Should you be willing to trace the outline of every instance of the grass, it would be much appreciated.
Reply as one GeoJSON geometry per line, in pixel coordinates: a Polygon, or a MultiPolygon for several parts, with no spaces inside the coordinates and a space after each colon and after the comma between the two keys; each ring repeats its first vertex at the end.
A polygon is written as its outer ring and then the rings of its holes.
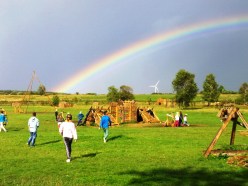
{"type": "MultiPolygon", "coordinates": [[[[65,163],[66,158],[64,145],[61,136],[59,135],[57,125],[54,120],[54,108],[46,106],[29,106],[29,112],[36,111],[40,122],[36,147],[30,148],[26,145],[29,134],[27,127],[27,121],[31,114],[13,114],[13,107],[7,106],[5,108],[8,113],[9,123],[6,128],[9,129],[7,133],[1,132],[0,160],[0,185],[52,185],[60,186],[69,185],[186,185],[233,185],[244,186],[248,185],[247,180],[248,169],[240,167],[232,166],[226,163],[226,159],[222,157],[214,157],[204,158],[203,153],[207,148],[213,138],[216,134],[221,125],[219,120],[216,116],[218,110],[214,109],[195,109],[183,110],[189,117],[190,127],[170,128],[172,127],[162,127],[158,124],[150,125],[131,125],[126,124],[111,127],[110,132],[109,141],[105,144],[102,142],[103,132],[96,127],[77,127],[79,139],[72,146],[72,163],[65,163]]],[[[231,123],[229,125],[216,144],[215,149],[222,148],[230,143],[231,123]]],[[[235,145],[240,145],[247,146],[247,136],[239,135],[239,131],[244,129],[238,126],[235,141],[235,145]]],[[[168,109],[156,106],[154,109],[161,120],[165,120],[166,113],[177,110],[176,108],[168,109]]],[[[76,115],[81,109],[85,114],[89,106],[81,106],[77,105],[72,108],[63,109],[64,112],[71,112],[75,118],[76,115]]],[[[247,113],[244,109],[244,115],[247,119],[247,113]]]]}

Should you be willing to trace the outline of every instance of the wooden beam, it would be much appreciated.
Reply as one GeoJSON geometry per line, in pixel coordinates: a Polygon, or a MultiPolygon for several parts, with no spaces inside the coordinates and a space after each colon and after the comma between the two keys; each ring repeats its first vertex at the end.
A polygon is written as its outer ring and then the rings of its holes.
{"type": "Polygon", "coordinates": [[[233,122],[232,130],[230,142],[230,145],[234,145],[235,137],[237,123],[237,119],[236,118],[233,122]]]}
{"type": "Polygon", "coordinates": [[[248,125],[243,116],[240,112],[239,110],[237,113],[240,118],[242,122],[242,123],[246,129],[248,129],[248,125]]]}

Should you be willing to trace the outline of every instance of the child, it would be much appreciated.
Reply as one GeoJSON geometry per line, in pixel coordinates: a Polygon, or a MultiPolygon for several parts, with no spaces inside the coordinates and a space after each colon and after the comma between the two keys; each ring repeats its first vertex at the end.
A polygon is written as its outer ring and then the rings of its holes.
{"type": "Polygon", "coordinates": [[[4,131],[6,132],[7,132],[7,131],[4,126],[5,125],[3,125],[5,121],[5,117],[3,109],[0,113],[0,133],[2,129],[4,131]]]}
{"type": "Polygon", "coordinates": [[[183,119],[184,121],[183,125],[184,123],[184,126],[189,126],[189,125],[187,121],[187,114],[185,114],[183,119]]]}
{"type": "Polygon", "coordinates": [[[66,150],[67,160],[65,161],[69,163],[71,160],[72,144],[74,138],[75,142],[77,139],[77,131],[75,127],[75,125],[72,121],[72,115],[68,113],[66,117],[66,121],[62,122],[59,129],[59,132],[63,137],[66,150]]]}
{"type": "Polygon", "coordinates": [[[78,122],[77,126],[83,125],[82,124],[82,120],[84,116],[82,112],[80,111],[78,115],[78,122]]]}
{"type": "Polygon", "coordinates": [[[58,128],[60,128],[60,125],[63,124],[61,123],[65,121],[65,120],[63,116],[63,112],[60,112],[58,115],[57,120],[58,124],[58,128]]]}
{"type": "Polygon", "coordinates": [[[175,118],[174,127],[179,127],[179,119],[180,117],[179,112],[176,112],[175,118]]]}

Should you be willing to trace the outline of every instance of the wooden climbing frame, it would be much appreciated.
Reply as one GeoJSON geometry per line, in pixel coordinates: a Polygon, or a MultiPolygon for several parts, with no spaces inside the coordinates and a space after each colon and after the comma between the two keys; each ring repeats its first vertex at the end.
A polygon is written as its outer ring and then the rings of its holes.
{"type": "Polygon", "coordinates": [[[239,108],[234,107],[231,107],[227,108],[222,108],[220,111],[217,116],[221,118],[223,122],[222,126],[221,126],[216,135],[205,152],[203,156],[208,157],[211,152],[211,151],[217,142],[217,141],[223,132],[226,128],[230,121],[233,121],[232,131],[231,134],[230,145],[232,145],[234,144],[236,128],[237,124],[247,129],[248,129],[248,125],[243,116],[239,110],[239,108]],[[240,118],[242,122],[240,122],[239,123],[238,118],[240,118]]]}
{"type": "Polygon", "coordinates": [[[135,102],[133,101],[121,101],[119,102],[113,102],[109,104],[108,108],[99,107],[91,107],[86,115],[85,119],[83,123],[84,124],[89,125],[90,123],[94,123],[98,125],[100,124],[100,122],[102,114],[102,110],[106,110],[107,114],[110,118],[112,122],[112,124],[116,124],[118,125],[121,123],[123,123],[138,122],[138,116],[140,116],[142,121],[146,123],[160,123],[160,121],[152,109],[148,108],[138,108],[135,102]]]}

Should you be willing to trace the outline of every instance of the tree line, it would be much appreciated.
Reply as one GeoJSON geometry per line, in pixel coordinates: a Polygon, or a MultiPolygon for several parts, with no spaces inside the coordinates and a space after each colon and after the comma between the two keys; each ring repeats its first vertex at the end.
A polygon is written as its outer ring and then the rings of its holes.
{"type": "MultiPolygon", "coordinates": [[[[177,72],[175,79],[172,81],[172,85],[175,95],[175,100],[179,106],[186,107],[188,107],[193,100],[194,100],[197,95],[199,91],[199,89],[195,81],[195,75],[183,69],[182,69],[177,72]]],[[[205,80],[203,84],[203,89],[200,93],[202,94],[202,99],[208,103],[209,106],[211,102],[218,102],[218,101],[220,94],[225,93],[231,93],[227,91],[226,91],[224,87],[225,86],[220,85],[216,82],[215,77],[213,74],[208,74],[205,79],[205,80]]],[[[112,102],[112,101],[125,100],[130,100],[134,99],[133,90],[132,88],[126,85],[122,85],[119,90],[116,87],[112,86],[108,87],[107,101],[112,102]]],[[[237,101],[240,104],[248,102],[248,85],[245,81],[240,87],[239,91],[240,97],[237,101]]]]}

